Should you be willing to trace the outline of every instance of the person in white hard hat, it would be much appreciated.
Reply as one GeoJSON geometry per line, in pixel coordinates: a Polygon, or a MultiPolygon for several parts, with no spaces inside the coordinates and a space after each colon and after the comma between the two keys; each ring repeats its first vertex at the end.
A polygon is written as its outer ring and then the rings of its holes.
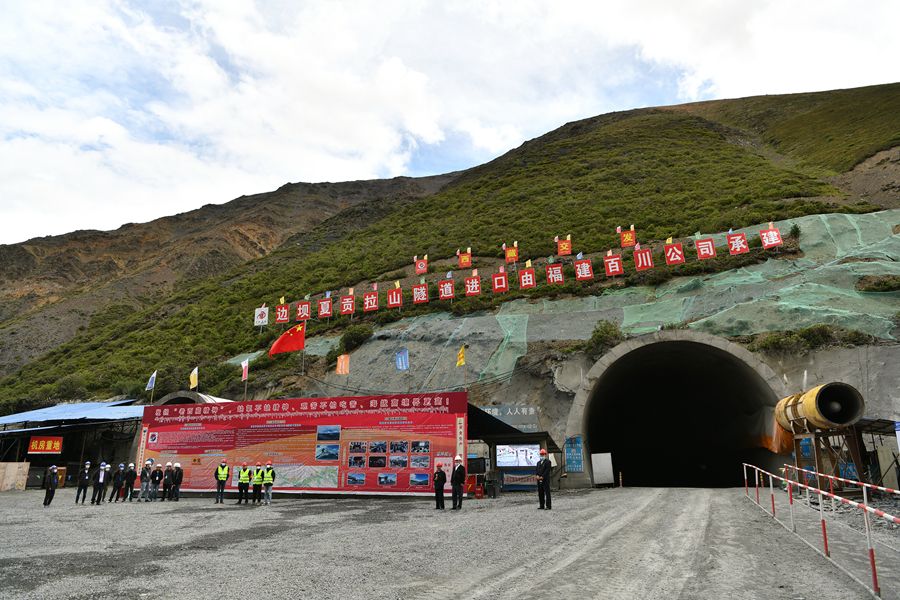
{"type": "Polygon", "coordinates": [[[461,510],[462,506],[463,492],[463,488],[466,477],[466,471],[461,455],[456,455],[454,461],[454,467],[451,476],[452,502],[452,510],[461,510]]]}
{"type": "Polygon", "coordinates": [[[127,499],[130,503],[132,501],[134,494],[134,485],[137,478],[137,474],[134,463],[129,463],[128,468],[125,474],[125,482],[123,502],[127,499]]]}
{"type": "Polygon", "coordinates": [[[551,510],[551,500],[550,483],[552,466],[547,456],[547,452],[543,447],[540,451],[540,459],[537,463],[535,473],[536,475],[540,510],[551,510]]]}
{"type": "Polygon", "coordinates": [[[56,465],[51,465],[47,474],[45,481],[46,490],[43,505],[45,508],[50,506],[59,483],[59,477],[56,465]]]}
{"type": "Polygon", "coordinates": [[[125,464],[120,463],[117,470],[111,476],[113,487],[107,502],[112,502],[114,498],[116,503],[118,502],[121,491],[124,486],[125,478],[125,464]]]}
{"type": "Polygon", "coordinates": [[[184,474],[180,462],[174,462],[174,469],[172,477],[172,500],[179,501],[180,497],[180,487],[182,483],[184,474]]]}
{"type": "Polygon", "coordinates": [[[152,470],[153,460],[146,460],[140,474],[141,489],[139,499],[143,499],[146,503],[150,501],[151,481],[153,469],[152,470]]]}
{"type": "Polygon", "coordinates": [[[102,504],[109,481],[109,475],[107,466],[105,462],[101,462],[100,465],[93,475],[93,490],[91,504],[98,506],[102,504]]]}

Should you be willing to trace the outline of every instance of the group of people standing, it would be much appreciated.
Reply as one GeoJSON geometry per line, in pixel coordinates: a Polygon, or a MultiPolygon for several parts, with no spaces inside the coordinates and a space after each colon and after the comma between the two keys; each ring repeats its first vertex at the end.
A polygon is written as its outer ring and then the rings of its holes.
{"type": "MultiPolygon", "coordinates": [[[[461,455],[456,455],[454,459],[454,466],[452,470],[450,479],[451,485],[452,501],[453,505],[451,510],[458,510],[462,509],[463,489],[466,477],[466,469],[463,464],[461,455]]],[[[434,490],[435,494],[436,510],[444,510],[444,488],[447,481],[447,475],[443,468],[443,464],[439,462],[434,465],[436,470],[433,476],[434,490]]]]}
{"type": "MultiPolygon", "coordinates": [[[[238,471],[238,500],[236,504],[250,504],[251,499],[249,495],[251,482],[253,487],[252,496],[252,504],[270,505],[272,497],[272,490],[276,474],[269,460],[263,468],[260,462],[256,463],[255,468],[251,469],[245,461],[238,471]]],[[[216,484],[216,504],[224,503],[225,490],[230,474],[230,468],[224,458],[214,471],[214,477],[216,484]]]]}
{"type": "MultiPolygon", "coordinates": [[[[138,501],[150,502],[159,499],[159,485],[164,485],[161,500],[178,501],[181,483],[184,475],[180,463],[167,463],[164,471],[162,464],[153,465],[153,461],[147,460],[139,475],[133,462],[128,464],[127,469],[124,463],[119,464],[117,470],[113,471],[111,465],[101,461],[99,468],[91,471],[91,461],[86,461],[76,478],[77,487],[75,503],[84,504],[89,486],[93,488],[91,504],[100,506],[105,499],[107,503],[122,501],[133,501],[137,495],[135,491],[135,483],[140,477],[140,494],[138,501]],[[106,494],[111,485],[111,490],[107,499],[106,494]]],[[[54,492],[58,484],[58,476],[56,467],[52,465],[46,486],[50,501],[52,501],[51,487],[54,492]]],[[[45,506],[49,506],[49,501],[45,500],[45,506]]]]}

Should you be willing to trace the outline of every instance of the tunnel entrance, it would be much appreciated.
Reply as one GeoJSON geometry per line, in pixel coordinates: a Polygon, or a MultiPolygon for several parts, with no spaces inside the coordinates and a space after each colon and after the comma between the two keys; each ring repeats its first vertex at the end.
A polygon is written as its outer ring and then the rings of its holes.
{"type": "Polygon", "coordinates": [[[586,438],[591,453],[611,452],[616,477],[621,470],[626,486],[662,486],[719,487],[743,485],[741,462],[773,464],[777,456],[758,446],[778,398],[764,379],[748,364],[733,354],[713,346],[693,341],[660,341],[635,348],[611,363],[598,378],[586,407],[586,438]]]}

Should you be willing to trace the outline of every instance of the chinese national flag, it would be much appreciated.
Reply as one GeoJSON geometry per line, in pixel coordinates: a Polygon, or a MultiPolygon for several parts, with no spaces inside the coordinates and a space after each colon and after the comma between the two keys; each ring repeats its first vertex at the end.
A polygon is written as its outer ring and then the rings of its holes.
{"type": "Polygon", "coordinates": [[[276,354],[301,350],[305,349],[305,332],[306,322],[293,327],[279,337],[273,344],[269,351],[270,358],[276,354]]]}

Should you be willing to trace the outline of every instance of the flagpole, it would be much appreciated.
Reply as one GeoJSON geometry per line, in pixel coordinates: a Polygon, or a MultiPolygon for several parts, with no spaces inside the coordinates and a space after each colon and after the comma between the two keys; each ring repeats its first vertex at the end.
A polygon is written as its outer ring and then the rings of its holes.
{"type": "Polygon", "coordinates": [[[154,394],[155,390],[155,380],[153,388],[151,388],[151,394],[149,403],[152,405],[153,403],[154,394]]]}
{"type": "Polygon", "coordinates": [[[246,378],[244,381],[244,388],[243,401],[246,401],[247,397],[248,380],[246,378]]]}
{"type": "Polygon", "coordinates": [[[305,349],[301,351],[301,376],[305,376],[305,349]]]}

